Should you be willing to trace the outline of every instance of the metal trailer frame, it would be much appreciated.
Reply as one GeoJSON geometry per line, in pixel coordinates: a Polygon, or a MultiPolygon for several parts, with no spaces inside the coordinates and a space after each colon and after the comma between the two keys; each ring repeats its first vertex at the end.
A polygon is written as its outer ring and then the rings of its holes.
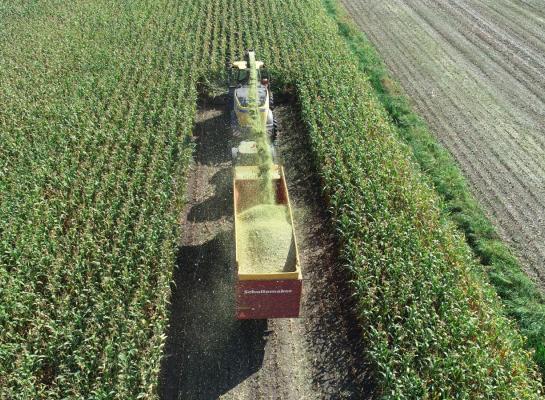
{"type": "Polygon", "coordinates": [[[239,262],[237,236],[237,214],[245,209],[255,205],[244,198],[244,192],[252,192],[252,185],[257,186],[258,174],[258,168],[254,166],[240,166],[234,167],[233,186],[234,214],[235,260],[236,286],[236,319],[245,319],[291,318],[300,316],[300,306],[302,291],[302,276],[290,202],[283,167],[278,165],[273,165],[273,181],[276,185],[277,204],[287,205],[292,229],[292,241],[286,265],[285,272],[257,274],[240,273],[239,268],[239,262]]]}

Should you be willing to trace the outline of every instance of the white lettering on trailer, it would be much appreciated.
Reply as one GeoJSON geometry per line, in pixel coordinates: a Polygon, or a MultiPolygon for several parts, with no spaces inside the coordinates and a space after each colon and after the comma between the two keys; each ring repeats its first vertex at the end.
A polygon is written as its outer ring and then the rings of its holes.
{"type": "Polygon", "coordinates": [[[271,290],[267,289],[263,289],[257,290],[251,289],[249,290],[244,290],[244,294],[285,294],[292,293],[292,289],[273,289],[271,290]]]}

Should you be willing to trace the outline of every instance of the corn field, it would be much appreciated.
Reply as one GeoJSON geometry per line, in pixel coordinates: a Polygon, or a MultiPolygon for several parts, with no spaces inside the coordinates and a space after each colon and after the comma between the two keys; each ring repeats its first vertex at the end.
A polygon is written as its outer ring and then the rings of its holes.
{"type": "Polygon", "coordinates": [[[178,236],[177,220],[183,208],[184,176],[191,159],[191,136],[198,95],[198,84],[222,76],[225,60],[238,58],[250,47],[271,68],[276,86],[294,88],[313,147],[314,160],[336,227],[343,261],[351,272],[363,337],[380,394],[386,398],[538,398],[541,385],[529,353],[523,349],[524,339],[504,316],[499,301],[474,261],[464,240],[440,214],[438,197],[408,158],[408,151],[395,137],[385,113],[319,0],[231,0],[35,1],[18,1],[0,5],[0,398],[27,399],[111,399],[156,398],[158,374],[167,320],[171,278],[178,236]]]}

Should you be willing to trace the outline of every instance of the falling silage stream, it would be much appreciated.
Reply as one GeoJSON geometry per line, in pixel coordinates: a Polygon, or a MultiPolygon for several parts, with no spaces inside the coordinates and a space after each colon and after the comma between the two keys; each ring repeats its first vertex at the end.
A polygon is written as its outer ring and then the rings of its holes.
{"type": "Polygon", "coordinates": [[[290,248],[292,237],[292,228],[289,218],[288,208],[284,205],[276,204],[276,191],[274,187],[272,174],[273,162],[270,138],[260,112],[260,103],[258,93],[258,72],[254,52],[249,52],[249,93],[248,102],[250,139],[255,142],[257,150],[257,159],[259,190],[255,193],[254,206],[240,213],[237,217],[238,234],[237,241],[239,248],[238,254],[240,270],[245,273],[258,273],[283,271],[290,248]]]}
{"type": "Polygon", "coordinates": [[[280,126],[280,151],[283,157],[293,206],[296,232],[298,236],[304,281],[301,319],[290,319],[237,321],[234,317],[234,257],[233,214],[228,124],[223,106],[200,104],[195,131],[196,152],[188,180],[186,211],[181,217],[184,235],[181,239],[174,278],[169,325],[161,372],[160,395],[162,399],[352,399],[369,398],[369,386],[361,357],[363,353],[354,317],[350,313],[350,303],[345,280],[335,262],[335,244],[329,231],[327,217],[318,193],[316,176],[310,172],[310,155],[300,129],[293,129],[296,115],[291,106],[283,106],[275,110],[280,126]]]}

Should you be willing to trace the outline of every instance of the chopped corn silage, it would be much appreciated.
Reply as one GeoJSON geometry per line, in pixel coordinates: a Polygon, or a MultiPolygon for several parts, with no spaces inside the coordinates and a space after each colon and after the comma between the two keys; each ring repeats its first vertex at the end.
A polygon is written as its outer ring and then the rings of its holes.
{"type": "Polygon", "coordinates": [[[271,273],[286,272],[285,268],[292,242],[292,225],[290,224],[288,208],[283,205],[274,205],[260,204],[242,212],[237,217],[237,239],[240,273],[271,273]]]}

